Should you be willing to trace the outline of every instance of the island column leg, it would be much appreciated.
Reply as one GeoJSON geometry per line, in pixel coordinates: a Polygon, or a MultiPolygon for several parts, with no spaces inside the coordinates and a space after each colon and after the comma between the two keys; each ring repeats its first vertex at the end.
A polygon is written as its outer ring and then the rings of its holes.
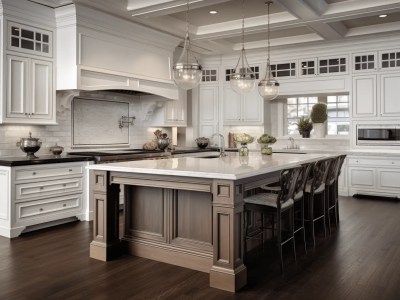
{"type": "Polygon", "coordinates": [[[119,185],[114,184],[110,184],[110,173],[106,171],[93,171],[91,175],[91,201],[93,201],[94,216],[93,225],[93,240],[90,245],[90,257],[98,260],[107,261],[117,256],[121,253],[121,243],[119,237],[119,185]]]}
{"type": "Polygon", "coordinates": [[[243,262],[243,210],[244,206],[243,201],[243,194],[244,188],[242,184],[237,184],[233,181],[215,180],[213,184],[213,245],[214,249],[213,258],[213,265],[210,271],[210,286],[216,288],[234,292],[246,285],[247,281],[247,270],[243,262]]]}

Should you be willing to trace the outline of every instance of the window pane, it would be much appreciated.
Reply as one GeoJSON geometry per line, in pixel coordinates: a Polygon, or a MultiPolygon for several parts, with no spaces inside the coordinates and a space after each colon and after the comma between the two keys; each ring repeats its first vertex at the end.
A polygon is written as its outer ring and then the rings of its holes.
{"type": "Polygon", "coordinates": [[[306,104],[299,104],[298,107],[298,115],[299,117],[304,116],[308,116],[308,105],[306,104]]]}
{"type": "Polygon", "coordinates": [[[309,98],[309,103],[314,103],[312,104],[318,103],[318,97],[309,97],[308,100],[309,98]]]}
{"type": "Polygon", "coordinates": [[[34,50],[34,45],[33,41],[25,40],[22,39],[21,42],[21,48],[32,50],[34,50]]]}
{"type": "Polygon", "coordinates": [[[298,103],[301,104],[308,103],[308,99],[305,97],[299,97],[298,99],[298,103]]]}
{"type": "Polygon", "coordinates": [[[288,98],[287,101],[288,104],[297,104],[297,98],[288,98]]]}
{"type": "Polygon", "coordinates": [[[33,31],[29,31],[24,29],[22,29],[21,34],[21,36],[28,39],[32,39],[33,41],[34,37],[34,33],[33,31]]]}
{"type": "Polygon", "coordinates": [[[287,113],[287,117],[290,118],[297,118],[297,105],[288,105],[287,113]]]}

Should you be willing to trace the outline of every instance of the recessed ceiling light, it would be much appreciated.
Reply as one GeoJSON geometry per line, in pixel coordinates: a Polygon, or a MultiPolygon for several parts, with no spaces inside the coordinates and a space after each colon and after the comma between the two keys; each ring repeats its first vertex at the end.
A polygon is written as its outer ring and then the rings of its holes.
{"type": "Polygon", "coordinates": [[[379,15],[380,18],[384,18],[387,17],[387,14],[383,14],[379,15]]]}
{"type": "Polygon", "coordinates": [[[211,14],[216,14],[219,12],[215,10],[212,10],[208,12],[211,14]]]}

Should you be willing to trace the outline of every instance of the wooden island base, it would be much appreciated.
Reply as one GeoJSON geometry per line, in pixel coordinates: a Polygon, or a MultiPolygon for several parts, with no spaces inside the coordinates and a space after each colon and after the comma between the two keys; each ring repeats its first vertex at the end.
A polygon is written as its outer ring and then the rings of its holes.
{"type": "Polygon", "coordinates": [[[243,238],[244,206],[243,199],[245,192],[278,180],[279,173],[283,169],[325,157],[318,154],[275,154],[271,156],[262,156],[256,152],[244,160],[235,153],[218,158],[206,159],[190,157],[91,165],[91,178],[92,198],[94,205],[94,238],[90,248],[90,257],[106,261],[122,253],[126,253],[210,273],[210,286],[228,291],[235,292],[247,284],[247,269],[243,262],[244,248],[243,238]],[[123,231],[119,233],[119,194],[120,186],[124,186],[124,222],[123,231]]]}
{"type": "Polygon", "coordinates": [[[189,268],[204,272],[210,273],[210,286],[233,292],[247,284],[247,270],[243,263],[243,191],[277,179],[277,172],[244,180],[227,180],[125,173],[95,170],[92,175],[94,210],[94,239],[90,246],[90,257],[105,261],[115,258],[125,251],[133,255],[189,268]],[[125,203],[123,237],[119,240],[119,184],[125,187],[125,203]]]}

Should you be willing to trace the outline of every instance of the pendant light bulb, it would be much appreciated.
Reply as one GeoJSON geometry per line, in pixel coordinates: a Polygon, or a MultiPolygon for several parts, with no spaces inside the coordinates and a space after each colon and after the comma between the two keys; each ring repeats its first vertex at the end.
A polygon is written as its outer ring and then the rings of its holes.
{"type": "Polygon", "coordinates": [[[242,0],[242,48],[238,61],[233,73],[230,78],[230,84],[233,90],[237,93],[241,95],[245,95],[249,93],[254,89],[256,76],[252,69],[250,67],[247,61],[246,54],[244,46],[244,0],[242,0]]]}
{"type": "Polygon", "coordinates": [[[172,75],[174,81],[178,87],[184,90],[189,90],[199,85],[202,78],[202,68],[192,51],[190,42],[189,33],[189,24],[188,20],[189,6],[189,0],[187,1],[186,22],[186,34],[184,42],[184,46],[181,54],[177,62],[173,66],[172,75]]]}
{"type": "Polygon", "coordinates": [[[278,82],[273,76],[271,68],[270,59],[270,5],[274,2],[270,1],[265,2],[268,6],[268,21],[267,28],[268,36],[267,40],[268,44],[267,48],[268,54],[267,62],[266,71],[265,77],[260,81],[258,85],[258,89],[260,96],[264,98],[266,100],[272,100],[276,98],[278,96],[279,92],[279,86],[280,86],[278,82]]]}

